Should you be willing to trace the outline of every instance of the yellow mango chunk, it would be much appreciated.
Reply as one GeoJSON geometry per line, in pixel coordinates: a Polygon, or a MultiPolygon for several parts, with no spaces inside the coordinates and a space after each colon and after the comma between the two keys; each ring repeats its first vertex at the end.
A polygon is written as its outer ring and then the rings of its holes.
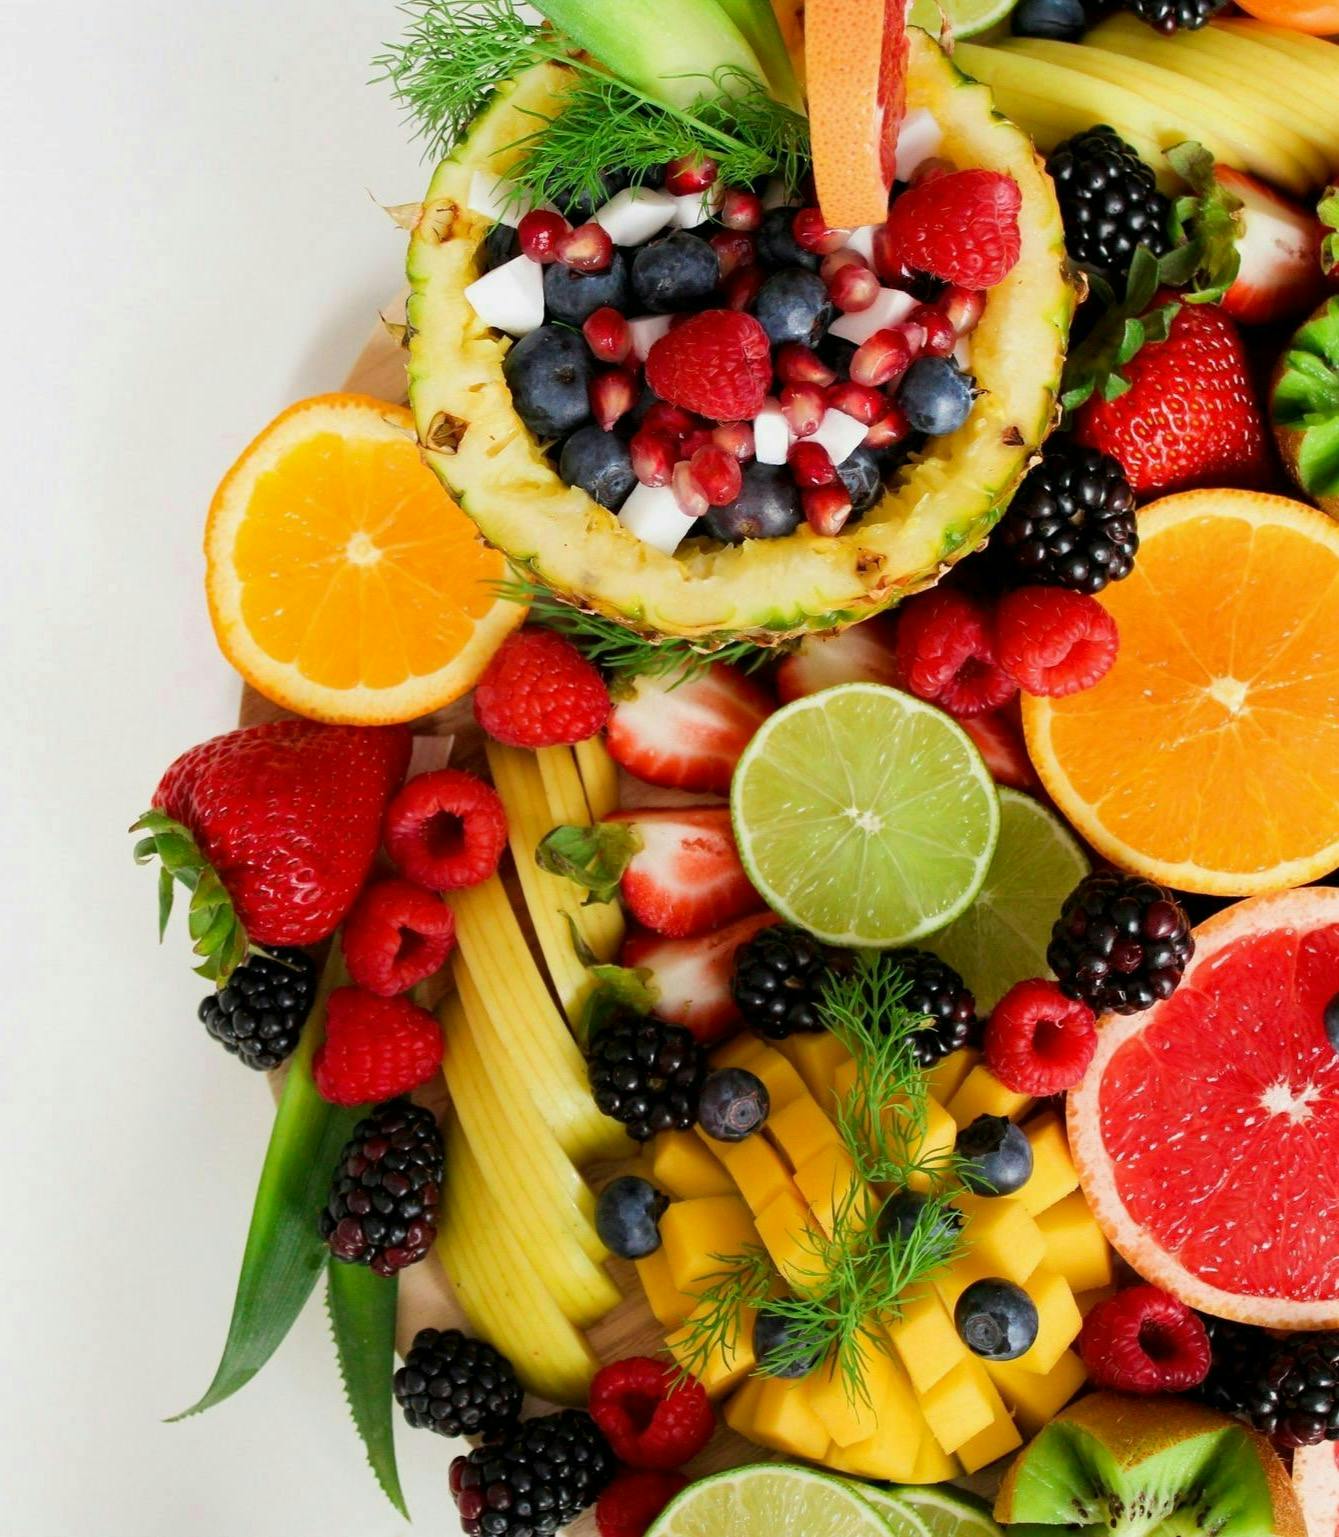
{"type": "Polygon", "coordinates": [[[734,1181],[708,1146],[692,1131],[662,1132],[653,1139],[645,1156],[649,1166],[648,1179],[676,1198],[683,1199],[734,1194],[734,1181]]]}
{"type": "Polygon", "coordinates": [[[1045,1244],[1037,1223],[1014,1197],[989,1197],[967,1193],[954,1200],[967,1219],[963,1230],[964,1248],[959,1258],[933,1275],[933,1282],[950,1313],[961,1292],[976,1280],[997,1277],[1023,1284],[1045,1257],[1045,1244]]]}
{"type": "Polygon", "coordinates": [[[835,1470],[863,1477],[907,1483],[939,1481],[956,1471],[956,1464],[944,1455],[931,1435],[915,1402],[910,1400],[905,1411],[890,1405],[876,1416],[876,1428],[866,1439],[845,1447],[834,1444],[827,1457],[827,1465],[835,1470]],[[926,1445],[933,1447],[940,1464],[950,1470],[919,1478],[918,1473],[926,1445]]]}
{"type": "Polygon", "coordinates": [[[770,1118],[799,1098],[808,1098],[808,1092],[800,1075],[788,1060],[776,1050],[761,1043],[754,1036],[738,1036],[712,1054],[712,1067],[741,1067],[759,1077],[767,1088],[770,1105],[770,1118]]]}
{"type": "Polygon", "coordinates": [[[877,1436],[882,1427],[895,1425],[901,1430],[910,1463],[925,1427],[912,1388],[885,1335],[873,1332],[860,1338],[861,1376],[866,1396],[850,1398],[839,1364],[833,1359],[803,1380],[808,1401],[836,1446],[848,1448],[877,1436]]]}
{"type": "Polygon", "coordinates": [[[818,1276],[820,1261],[815,1248],[816,1232],[808,1205],[792,1185],[775,1198],[756,1218],[756,1232],[781,1275],[794,1290],[802,1291],[812,1286],[818,1276]]]}
{"type": "Polygon", "coordinates": [[[669,1330],[678,1328],[696,1304],[696,1298],[679,1290],[675,1284],[663,1247],[634,1262],[650,1310],[662,1328],[669,1330]]]}
{"type": "Polygon", "coordinates": [[[754,1377],[726,1404],[725,1415],[727,1424],[750,1440],[788,1455],[814,1462],[826,1461],[831,1442],[825,1428],[806,1401],[802,1381],[754,1377]]]}
{"type": "Polygon", "coordinates": [[[962,1470],[957,1458],[944,1452],[933,1436],[927,1432],[922,1439],[915,1464],[911,1473],[904,1481],[913,1484],[927,1484],[944,1482],[957,1476],[962,1470]]]}
{"type": "Polygon", "coordinates": [[[978,1360],[969,1354],[920,1397],[921,1410],[934,1438],[945,1453],[953,1453],[991,1426],[996,1416],[995,1404],[1000,1401],[978,1360]]]}
{"type": "Polygon", "coordinates": [[[849,1053],[839,1039],[826,1031],[813,1032],[799,1032],[776,1044],[775,1049],[789,1061],[799,1074],[809,1092],[825,1111],[829,1110],[834,1094],[834,1082],[837,1072],[852,1060],[849,1053]]]}
{"type": "Polygon", "coordinates": [[[854,1161],[846,1147],[839,1142],[823,1148],[795,1170],[794,1183],[808,1203],[819,1224],[830,1237],[835,1233],[837,1213],[844,1211],[867,1221],[873,1206],[858,1193],[866,1188],[858,1178],[854,1161]]]}
{"type": "Polygon", "coordinates": [[[1076,1191],[1037,1215],[1037,1222],[1045,1240],[1047,1266],[1064,1276],[1075,1293],[1083,1293],[1110,1286],[1114,1278],[1112,1251],[1081,1191],[1076,1191]]]}
{"type": "Polygon", "coordinates": [[[957,1449],[957,1456],[965,1472],[972,1473],[1017,1449],[1022,1443],[1022,1436],[990,1379],[978,1363],[973,1361],[980,1371],[983,1389],[992,1407],[992,1420],[989,1426],[975,1435],[957,1449]]]}
{"type": "Polygon", "coordinates": [[[954,1149],[958,1128],[953,1118],[940,1102],[931,1097],[926,1103],[926,1129],[921,1141],[907,1150],[908,1161],[921,1165],[908,1179],[909,1188],[919,1191],[927,1191],[939,1181],[948,1166],[948,1160],[954,1149]]]}
{"type": "Polygon", "coordinates": [[[716,1142],[712,1144],[721,1164],[753,1212],[758,1213],[786,1190],[794,1188],[789,1169],[781,1157],[766,1139],[755,1134],[737,1143],[716,1142]]]}
{"type": "Polygon", "coordinates": [[[1012,1412],[1020,1429],[1028,1436],[1036,1435],[1079,1390],[1087,1378],[1082,1361],[1073,1350],[1065,1350],[1047,1373],[1039,1373],[1020,1368],[1022,1362],[984,1362],[986,1370],[1012,1412]]]}
{"type": "Polygon", "coordinates": [[[980,1053],[972,1048],[963,1047],[943,1058],[926,1072],[926,1084],[929,1094],[942,1105],[947,1105],[965,1079],[980,1060],[980,1053]]]}
{"type": "Polygon", "coordinates": [[[1082,1319],[1069,1284],[1063,1276],[1043,1265],[1038,1267],[1023,1285],[1038,1310],[1038,1335],[1032,1346],[1012,1364],[1037,1374],[1045,1374],[1051,1371],[1078,1334],[1082,1324],[1082,1319]]]}
{"type": "Polygon", "coordinates": [[[888,1333],[917,1393],[923,1394],[960,1362],[967,1352],[948,1312],[934,1288],[927,1287],[903,1305],[900,1318],[888,1325],[888,1333]]]}
{"type": "Polygon", "coordinates": [[[1082,1317],[1086,1318],[1088,1314],[1099,1302],[1104,1301],[1115,1294],[1117,1288],[1113,1284],[1076,1294],[1075,1300],[1082,1317]]]}
{"type": "Polygon", "coordinates": [[[1017,1120],[1033,1102],[1031,1096],[1007,1089],[982,1062],[971,1069],[952,1097],[947,1107],[959,1128],[964,1128],[984,1113],[1017,1120]]]}
{"type": "Polygon", "coordinates": [[[1033,1216],[1053,1206],[1078,1187],[1078,1175],[1071,1158],[1064,1126],[1058,1114],[1049,1111],[1030,1120],[1024,1130],[1033,1151],[1033,1171],[1027,1182],[1017,1193],[1017,1197],[1033,1216]]]}
{"type": "Polygon", "coordinates": [[[747,1207],[737,1194],[684,1200],[671,1203],[660,1219],[662,1247],[676,1290],[696,1295],[728,1266],[728,1262],[750,1246],[757,1246],[758,1235],[747,1207]]]}
{"type": "Polygon", "coordinates": [[[689,1350],[694,1320],[701,1317],[706,1305],[701,1303],[687,1318],[684,1327],[669,1334],[665,1340],[666,1347],[682,1367],[693,1372],[710,1398],[717,1398],[729,1391],[751,1372],[756,1364],[753,1346],[753,1332],[756,1313],[753,1308],[737,1308],[730,1328],[713,1341],[712,1349],[705,1361],[692,1355],[689,1350]]]}
{"type": "Polygon", "coordinates": [[[801,1087],[800,1095],[777,1109],[775,1103],[763,1128],[769,1139],[785,1156],[792,1168],[799,1168],[824,1149],[840,1143],[839,1135],[832,1121],[819,1107],[816,1101],[801,1087]]]}

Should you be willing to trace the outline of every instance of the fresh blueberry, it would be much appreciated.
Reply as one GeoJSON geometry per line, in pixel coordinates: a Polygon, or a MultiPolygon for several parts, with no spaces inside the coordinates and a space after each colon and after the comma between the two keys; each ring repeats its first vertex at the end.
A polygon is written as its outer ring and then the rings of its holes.
{"type": "Polygon", "coordinates": [[[965,422],[971,410],[974,396],[974,379],[960,370],[951,358],[923,357],[915,361],[905,375],[897,399],[913,430],[930,435],[942,435],[953,432],[965,422]]]}
{"type": "Polygon", "coordinates": [[[597,309],[607,306],[626,312],[630,302],[631,292],[626,257],[616,249],[609,267],[599,272],[581,272],[560,262],[554,262],[544,268],[544,296],[548,318],[578,327],[597,309]]]}
{"type": "Polygon", "coordinates": [[[506,263],[520,254],[519,236],[515,228],[503,223],[497,223],[490,229],[483,242],[481,257],[482,271],[487,272],[506,263]]]}
{"type": "Polygon", "coordinates": [[[612,1253],[624,1259],[640,1259],[658,1250],[662,1242],[657,1222],[669,1204],[667,1198],[646,1180],[635,1176],[625,1175],[616,1178],[603,1188],[596,1202],[595,1225],[599,1238],[612,1253]]]}
{"type": "Polygon", "coordinates": [[[732,503],[709,511],[705,520],[711,536],[723,542],[740,543],[747,539],[764,539],[781,537],[792,533],[803,519],[803,510],[798,487],[787,467],[766,465],[754,461],[744,466],[740,493],[732,503]]]}
{"type": "Polygon", "coordinates": [[[1087,27],[1087,16],[1081,0],[1021,0],[1011,15],[1011,29],[1014,35],[1065,41],[1078,41],[1087,27]]]}
{"type": "Polygon", "coordinates": [[[653,241],[637,250],[632,263],[632,289],[641,308],[651,313],[667,313],[700,308],[717,287],[720,277],[719,259],[715,251],[705,240],[687,231],[677,231],[653,241]]]}
{"type": "Polygon", "coordinates": [[[602,190],[597,198],[588,193],[580,194],[561,206],[561,212],[574,227],[590,221],[594,213],[617,192],[629,185],[630,177],[626,172],[606,169],[600,176],[602,190]]]}
{"type": "Polygon", "coordinates": [[[1031,1145],[1021,1129],[1006,1118],[985,1114],[978,1117],[957,1135],[955,1150],[964,1163],[960,1176],[967,1188],[985,1195],[1009,1195],[1020,1189],[1030,1177],[1033,1169],[1033,1157],[1031,1145]]]}
{"type": "Polygon", "coordinates": [[[699,1099],[698,1120],[706,1135],[719,1141],[739,1142],[756,1132],[767,1118],[770,1107],[769,1093],[761,1079],[745,1069],[725,1068],[714,1071],[707,1077],[699,1099]]]}
{"type": "Polygon", "coordinates": [[[877,503],[883,493],[882,469],[876,455],[870,450],[862,446],[857,448],[837,467],[837,473],[852,502],[852,516],[858,516],[877,503]]]}
{"type": "Polygon", "coordinates": [[[1006,1280],[990,1278],[973,1282],[960,1294],[954,1310],[954,1322],[959,1335],[974,1354],[990,1361],[1007,1361],[1016,1359],[1025,1353],[1036,1340],[1039,1326],[1038,1311],[1033,1301],[1022,1288],[1006,1280]]]}
{"type": "Polygon", "coordinates": [[[580,333],[548,323],[524,336],[508,353],[502,366],[516,412],[535,436],[542,439],[557,439],[583,425],[591,417],[588,390],[594,371],[594,361],[580,333]]]}
{"type": "Polygon", "coordinates": [[[613,432],[606,432],[596,425],[591,424],[579,429],[569,437],[563,446],[559,461],[559,474],[566,484],[579,486],[599,504],[613,511],[618,510],[636,483],[627,442],[613,432]]]}
{"type": "Polygon", "coordinates": [[[816,1351],[811,1355],[794,1358],[792,1324],[786,1318],[764,1308],[756,1316],[753,1334],[754,1355],[761,1373],[775,1378],[794,1379],[808,1375],[818,1363],[820,1352],[816,1351]],[[770,1366],[769,1361],[776,1361],[776,1367],[770,1366]]]}
{"type": "Polygon", "coordinates": [[[798,267],[817,273],[821,263],[820,255],[803,249],[794,238],[792,225],[799,208],[794,206],[772,208],[765,213],[758,235],[757,245],[759,262],[765,267],[774,268],[798,267]]]}
{"type": "MultiPolygon", "coordinates": [[[[910,1190],[902,1190],[888,1199],[880,1212],[878,1226],[880,1236],[886,1240],[909,1241],[927,1204],[927,1196],[910,1190]]],[[[934,1231],[955,1234],[962,1228],[963,1216],[955,1207],[940,1205],[934,1225],[934,1231]]]]}
{"type": "Polygon", "coordinates": [[[812,347],[818,343],[832,321],[834,312],[826,286],[818,275],[793,268],[772,275],[763,284],[756,299],[755,314],[774,346],[796,341],[812,347]]]}
{"type": "Polygon", "coordinates": [[[1339,1053],[1339,994],[1335,994],[1326,1005],[1323,1014],[1324,1027],[1331,1046],[1339,1053]]]}

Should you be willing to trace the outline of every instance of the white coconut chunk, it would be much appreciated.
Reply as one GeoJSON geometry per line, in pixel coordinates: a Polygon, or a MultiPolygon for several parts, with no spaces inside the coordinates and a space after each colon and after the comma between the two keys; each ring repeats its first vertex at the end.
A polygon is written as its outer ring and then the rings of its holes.
{"type": "Polygon", "coordinates": [[[881,225],[865,225],[851,230],[846,241],[846,248],[853,251],[873,268],[874,262],[874,235],[881,225]]]}
{"type": "Polygon", "coordinates": [[[723,204],[725,192],[724,186],[718,181],[703,191],[676,196],[670,195],[675,206],[672,222],[676,229],[693,229],[710,220],[723,204]]]}
{"type": "Polygon", "coordinates": [[[806,440],[819,444],[826,449],[833,465],[841,465],[864,440],[868,430],[866,425],[844,412],[834,408],[827,410],[817,430],[806,440]]]}
{"type": "Polygon", "coordinates": [[[755,456],[759,463],[774,465],[785,465],[793,437],[790,426],[777,400],[769,398],[753,421],[755,456]]]}
{"type": "Polygon", "coordinates": [[[830,328],[832,334],[859,346],[877,331],[894,326],[904,319],[918,303],[914,296],[898,289],[881,287],[870,307],[862,311],[843,314],[830,328]]]}
{"type": "Polygon", "coordinates": [[[937,154],[942,144],[943,134],[940,125],[928,109],[917,108],[907,112],[900,126],[895,152],[895,179],[902,182],[909,181],[923,163],[937,154]]]}
{"type": "Polygon", "coordinates": [[[618,192],[596,211],[592,219],[610,235],[614,245],[628,247],[643,244],[669,225],[676,218],[678,200],[669,194],[648,187],[629,187],[618,192]]]}
{"type": "Polygon", "coordinates": [[[522,336],[540,327],[544,321],[545,309],[542,266],[522,255],[490,271],[466,287],[465,296],[482,322],[514,336],[522,336]]]}
{"type": "Polygon", "coordinates": [[[515,227],[526,214],[536,208],[556,211],[553,204],[545,201],[537,202],[508,179],[494,177],[485,172],[476,171],[472,174],[467,201],[469,209],[493,222],[515,227]]]}
{"type": "Polygon", "coordinates": [[[957,340],[953,349],[952,356],[959,369],[965,372],[970,372],[971,352],[971,345],[970,336],[964,335],[957,340]]]}
{"type": "Polygon", "coordinates": [[[673,317],[667,314],[635,317],[628,320],[634,354],[639,361],[644,363],[653,345],[670,330],[673,317]]]}
{"type": "Polygon", "coordinates": [[[791,200],[787,192],[785,183],[779,178],[771,178],[767,182],[762,195],[762,204],[765,211],[784,206],[789,206],[791,200]]]}
{"type": "Polygon", "coordinates": [[[638,482],[617,515],[622,526],[642,541],[666,555],[673,554],[696,520],[682,512],[671,486],[652,487],[638,482]]]}

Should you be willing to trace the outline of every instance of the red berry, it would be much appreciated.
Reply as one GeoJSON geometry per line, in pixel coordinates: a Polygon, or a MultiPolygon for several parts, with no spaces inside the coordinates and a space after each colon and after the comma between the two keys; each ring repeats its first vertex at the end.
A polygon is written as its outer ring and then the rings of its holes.
{"type": "Polygon", "coordinates": [[[777,374],[783,384],[812,383],[827,387],[836,381],[836,372],[811,348],[800,342],[785,342],[778,348],[774,360],[777,374]]]}
{"type": "Polygon", "coordinates": [[[782,411],[792,431],[798,439],[812,435],[819,427],[826,412],[827,406],[825,390],[815,383],[785,385],[781,390],[779,398],[782,411]]]}
{"type": "Polygon", "coordinates": [[[888,412],[890,403],[885,395],[873,387],[848,381],[840,381],[827,391],[827,403],[830,409],[837,409],[870,427],[888,412]]]}
{"type": "Polygon", "coordinates": [[[900,379],[912,362],[912,352],[903,333],[892,329],[878,330],[858,347],[850,362],[850,376],[853,382],[872,387],[877,387],[900,379]]]}
{"type": "Polygon", "coordinates": [[[583,334],[593,354],[601,361],[613,364],[624,364],[632,353],[632,335],[626,319],[619,311],[610,306],[604,306],[593,312],[582,325],[583,334]]]}
{"type": "Polygon", "coordinates": [[[753,459],[755,455],[754,429],[750,422],[723,423],[712,430],[712,441],[736,458],[739,462],[744,463],[753,459]]]}
{"type": "Polygon", "coordinates": [[[627,368],[617,368],[598,374],[589,384],[588,395],[592,411],[601,428],[608,432],[636,403],[639,392],[637,377],[627,368]]]}
{"type": "Polygon", "coordinates": [[[1086,1316],[1079,1339],[1079,1350],[1092,1383],[1095,1387],[1140,1394],[1178,1393],[1203,1383],[1211,1366],[1211,1347],[1203,1322],[1188,1306],[1156,1286],[1139,1284],[1124,1289],[1094,1306],[1086,1316]]]}
{"type": "Polygon", "coordinates": [[[787,461],[796,482],[802,489],[815,488],[832,484],[837,478],[836,469],[826,448],[816,443],[801,441],[790,448],[787,461]]]}
{"type": "Polygon", "coordinates": [[[996,663],[987,611],[956,589],[941,587],[913,596],[900,607],[898,627],[898,666],[910,692],[953,715],[972,716],[998,707],[1015,695],[1015,685],[996,663]]]}
{"type": "Polygon", "coordinates": [[[764,280],[764,272],[757,264],[737,269],[721,285],[722,296],[730,311],[741,312],[747,310],[757,298],[764,280]]]}
{"type": "Polygon", "coordinates": [[[724,448],[709,440],[706,444],[696,449],[691,458],[690,465],[693,476],[712,506],[723,507],[734,501],[742,488],[742,475],[738,459],[724,448]]]}
{"type": "Polygon", "coordinates": [[[1067,998],[1053,982],[1035,979],[1016,983],[994,1007],[984,1035],[984,1052],[987,1065],[1005,1086],[1021,1093],[1043,1096],[1067,1091],[1081,1081],[1096,1048],[1095,1014],[1084,1002],[1067,998]]]}
{"type": "Polygon", "coordinates": [[[955,171],[919,181],[905,190],[892,204],[884,229],[886,241],[884,263],[921,272],[970,288],[987,289],[1002,281],[1018,260],[1021,246],[1018,218],[1022,197],[1017,183],[1008,174],[982,169],[955,171]]]}
{"type": "Polygon", "coordinates": [[[723,231],[713,234],[708,242],[717,254],[721,280],[725,279],[738,269],[748,268],[757,262],[757,242],[747,233],[723,231]]]}
{"type": "Polygon", "coordinates": [[[957,337],[971,333],[979,321],[985,305],[985,297],[983,293],[954,284],[949,286],[936,301],[936,305],[946,316],[957,337]]]}
{"type": "Polygon", "coordinates": [[[643,418],[641,429],[669,438],[675,442],[681,442],[699,425],[687,411],[663,401],[657,401],[650,406],[643,418]]]}
{"type": "Polygon", "coordinates": [[[843,247],[835,251],[824,255],[820,264],[819,274],[825,285],[830,284],[837,273],[847,267],[867,268],[868,264],[858,252],[848,247],[843,247]]]}
{"type": "Polygon", "coordinates": [[[572,231],[569,222],[559,213],[550,210],[536,209],[523,216],[518,226],[518,237],[521,250],[529,258],[541,264],[549,264],[558,260],[560,242],[572,231]]]}
{"type": "Polygon", "coordinates": [[[759,229],[763,221],[764,211],[761,198],[756,194],[745,189],[729,188],[725,192],[721,206],[717,213],[717,218],[727,229],[750,232],[759,229]]]}
{"type": "Polygon", "coordinates": [[[700,518],[708,512],[709,503],[706,493],[694,475],[691,464],[688,460],[681,460],[675,467],[670,481],[678,508],[687,518],[700,518]]]}
{"type": "Polygon", "coordinates": [[[995,638],[999,664],[1022,690],[1034,695],[1061,697],[1083,691],[1100,681],[1113,665],[1120,645],[1116,622],[1094,597],[1060,587],[1033,586],[1017,589],[1001,598],[995,617],[995,638]]]}
{"type": "Polygon", "coordinates": [[[380,998],[355,987],[336,988],[327,1000],[324,1041],[312,1061],[313,1076],[318,1091],[328,1102],[349,1107],[388,1100],[422,1085],[440,1069],[443,1050],[442,1032],[435,1017],[405,997],[380,998]]]}
{"type": "Polygon", "coordinates": [[[581,225],[562,237],[558,243],[558,259],[567,266],[582,272],[594,272],[606,270],[612,262],[614,249],[611,237],[603,227],[592,222],[581,225]]]}
{"type": "Polygon", "coordinates": [[[864,445],[874,450],[889,448],[904,440],[910,434],[910,425],[902,409],[894,402],[888,408],[884,415],[872,424],[864,440],[864,445]]]}
{"type": "Polygon", "coordinates": [[[642,1537],[653,1521],[675,1495],[687,1485],[688,1479],[680,1472],[644,1470],[621,1472],[598,1497],[595,1514],[598,1537],[642,1537]]]}
{"type": "Polygon", "coordinates": [[[705,1447],[715,1427],[715,1413],[701,1384],[691,1375],[680,1382],[676,1366],[647,1357],[632,1357],[607,1365],[596,1373],[590,1387],[589,1410],[617,1458],[630,1467],[667,1470],[680,1467],[705,1447]]]}
{"type": "Polygon", "coordinates": [[[460,889],[478,884],[495,872],[507,839],[506,815],[496,791],[475,777],[461,771],[447,769],[417,776],[404,786],[388,805],[382,830],[386,850],[393,863],[408,878],[433,891],[460,889]]]}
{"type": "Polygon", "coordinates": [[[678,455],[675,439],[644,426],[631,438],[630,451],[633,470],[641,484],[654,487],[662,487],[669,484],[678,455]]]}
{"type": "Polygon", "coordinates": [[[844,485],[839,483],[802,490],[801,497],[807,523],[814,533],[823,536],[834,536],[839,533],[849,519],[852,509],[850,497],[844,485]]]}
{"type": "Polygon", "coordinates": [[[566,639],[550,631],[527,627],[509,637],[491,660],[475,690],[474,708],[476,720],[493,739],[511,746],[533,748],[554,745],[570,745],[594,735],[604,726],[610,709],[609,693],[598,670],[566,639]]]}
{"type": "Polygon", "coordinates": [[[849,264],[839,268],[828,283],[828,292],[835,306],[845,313],[857,313],[868,309],[874,302],[880,291],[879,279],[871,269],[863,265],[849,264]]]}
{"type": "Polygon", "coordinates": [[[956,332],[946,315],[936,307],[922,303],[910,312],[903,323],[907,328],[918,327],[921,333],[920,352],[930,356],[945,357],[952,352],[957,340],[956,332]]]}
{"type": "Polygon", "coordinates": [[[894,246],[886,223],[875,228],[872,240],[873,267],[884,283],[893,286],[903,285],[907,274],[899,259],[899,252],[894,246]]]}
{"type": "Polygon", "coordinates": [[[455,927],[453,914],[437,894],[404,879],[389,878],[371,882],[362,892],[345,921],[340,936],[343,955],[352,981],[369,992],[384,997],[399,995],[439,971],[454,943],[455,927]]]}
{"type": "Polygon", "coordinates": [[[711,444],[713,440],[711,430],[704,426],[695,426],[693,430],[679,443],[677,456],[679,460],[691,459],[699,449],[711,444]]]}
{"type": "Polygon", "coordinates": [[[760,410],[772,381],[771,342],[757,318],[727,309],[698,312],[653,344],[646,361],[646,382],[657,396],[715,421],[751,420],[760,410]]]}
{"type": "Polygon", "coordinates": [[[667,163],[664,185],[666,190],[675,195],[684,195],[704,191],[716,182],[719,169],[717,162],[709,157],[696,153],[690,153],[667,163]]]}
{"type": "Polygon", "coordinates": [[[799,210],[792,219],[792,233],[796,243],[806,250],[818,254],[831,254],[845,245],[850,233],[848,230],[830,227],[817,207],[806,207],[799,210]]]}

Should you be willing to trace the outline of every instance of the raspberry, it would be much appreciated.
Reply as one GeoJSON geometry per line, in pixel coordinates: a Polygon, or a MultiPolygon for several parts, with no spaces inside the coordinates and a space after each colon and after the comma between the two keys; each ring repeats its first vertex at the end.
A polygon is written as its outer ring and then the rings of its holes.
{"type": "Polygon", "coordinates": [[[1015,684],[997,665],[987,613],[960,591],[940,587],[911,598],[901,607],[897,643],[898,665],[910,692],[957,716],[974,716],[999,707],[1015,695],[1015,684]]]}
{"type": "Polygon", "coordinates": [[[1093,1307],[1086,1317],[1079,1339],[1079,1351],[1095,1387],[1142,1394],[1183,1392],[1204,1382],[1211,1364],[1211,1348],[1205,1327],[1198,1315],[1172,1295],[1155,1286],[1143,1284],[1128,1287],[1093,1307]]]}
{"type": "Polygon", "coordinates": [[[506,640],[487,667],[475,691],[474,710],[476,720],[493,739],[510,746],[529,748],[572,744],[595,735],[605,724],[610,710],[610,695],[599,672],[567,639],[544,629],[526,628],[506,640]]]}
{"type": "Polygon", "coordinates": [[[678,1472],[645,1470],[620,1473],[601,1495],[596,1506],[596,1523],[599,1537],[640,1537],[674,1496],[687,1486],[688,1480],[678,1472]]]}
{"type": "Polygon", "coordinates": [[[705,1391],[695,1378],[688,1377],[676,1385],[677,1368],[649,1357],[631,1357],[610,1364],[596,1373],[590,1389],[589,1410],[617,1457],[629,1467],[662,1470],[679,1468],[705,1447],[713,1431],[716,1417],[705,1391]]]}
{"type": "Polygon", "coordinates": [[[894,201],[884,227],[883,260],[886,264],[925,273],[969,289],[988,289],[999,283],[1017,263],[1021,247],[1018,218],[1022,197],[1016,181],[1000,172],[977,169],[947,173],[911,186],[894,201]]]}
{"type": "Polygon", "coordinates": [[[389,856],[405,877],[433,891],[455,890],[479,884],[495,872],[507,839],[506,815],[496,791],[471,775],[455,770],[443,770],[418,776],[402,788],[387,806],[382,835],[389,856]]]}
{"type": "Polygon", "coordinates": [[[1018,1092],[1039,1096],[1063,1092],[1075,1086],[1083,1076],[1096,1048],[1095,1015],[1086,1004],[1066,997],[1053,982],[1033,978],[1016,984],[995,1006],[985,1032],[984,1051],[987,1065],[1005,1086],[1018,1092]]]}
{"type": "Polygon", "coordinates": [[[330,1103],[353,1106],[393,1099],[425,1083],[441,1066],[443,1047],[442,1033],[435,1016],[403,997],[380,998],[353,986],[333,990],[327,1002],[325,1040],[313,1059],[313,1074],[318,1091],[330,1103]]]}
{"type": "Polygon", "coordinates": [[[1034,695],[1061,697],[1088,689],[1105,676],[1115,661],[1119,643],[1116,622],[1093,596],[1059,587],[1030,586],[1005,594],[995,615],[995,642],[999,665],[1023,690],[1034,695]]]}
{"type": "MultiPolygon", "coordinates": [[[[731,309],[706,311],[692,316],[654,343],[646,359],[646,382],[658,397],[716,421],[735,421],[758,416],[772,381],[771,347],[767,333],[755,317],[731,309]]],[[[757,269],[741,267],[728,281],[732,283],[757,269]]]]}
{"type": "Polygon", "coordinates": [[[352,980],[368,992],[387,998],[405,992],[439,970],[453,947],[455,931],[454,915],[437,895],[409,881],[394,878],[375,881],[363,889],[341,930],[341,948],[352,980]]]}

